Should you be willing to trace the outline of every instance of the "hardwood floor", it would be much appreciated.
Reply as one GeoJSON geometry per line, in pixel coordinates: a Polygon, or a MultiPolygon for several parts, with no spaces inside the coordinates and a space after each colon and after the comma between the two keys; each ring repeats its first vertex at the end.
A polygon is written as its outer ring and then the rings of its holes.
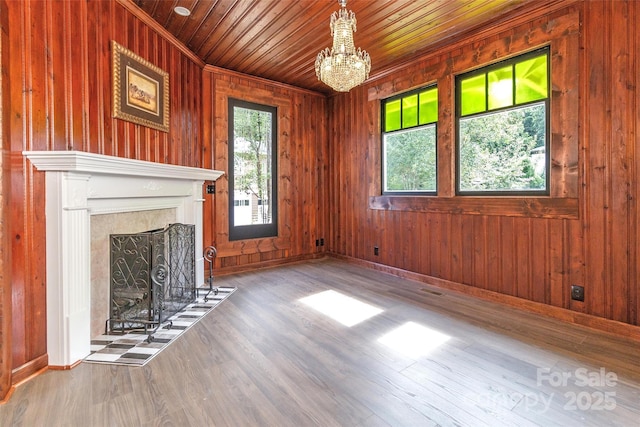
{"type": "MultiPolygon", "coordinates": [[[[369,270],[330,258],[219,278],[216,284],[239,287],[232,296],[144,367],[107,366],[83,363],[70,371],[49,371],[18,387],[8,403],[0,406],[0,426],[429,426],[433,425],[462,426],[637,426],[640,418],[640,343],[527,313],[369,270]],[[309,306],[304,298],[329,290],[383,310],[378,315],[348,327],[309,306]]],[[[343,301],[329,299],[330,308],[341,307],[343,301]]],[[[336,293],[322,295],[335,298],[336,293]]]]}

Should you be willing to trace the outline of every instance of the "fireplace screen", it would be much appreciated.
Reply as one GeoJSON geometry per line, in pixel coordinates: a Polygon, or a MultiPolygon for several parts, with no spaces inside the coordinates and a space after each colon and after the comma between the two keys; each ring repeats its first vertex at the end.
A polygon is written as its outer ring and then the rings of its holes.
{"type": "Polygon", "coordinates": [[[107,330],[112,332],[136,329],[144,329],[146,333],[151,328],[156,329],[171,317],[196,299],[195,272],[195,225],[173,224],[166,228],[133,234],[110,234],[111,290],[111,318],[107,320],[107,330]]]}

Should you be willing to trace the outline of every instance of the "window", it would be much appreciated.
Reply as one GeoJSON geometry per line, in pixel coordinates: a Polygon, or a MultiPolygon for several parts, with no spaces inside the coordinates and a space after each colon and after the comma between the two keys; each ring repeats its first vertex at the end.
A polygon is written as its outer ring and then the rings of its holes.
{"type": "Polygon", "coordinates": [[[229,98],[229,240],[235,240],[277,236],[277,155],[277,111],[275,107],[261,105],[229,98]]]}
{"type": "Polygon", "coordinates": [[[436,125],[438,114],[438,96],[436,87],[428,87],[387,99],[382,102],[382,121],[383,125],[382,142],[382,166],[383,194],[435,194],[437,189],[436,148],[436,125]]]}
{"type": "Polygon", "coordinates": [[[549,194],[549,139],[548,135],[549,93],[549,49],[545,48],[456,77],[457,122],[458,140],[457,189],[458,194],[506,195],[521,194],[549,194]]]}

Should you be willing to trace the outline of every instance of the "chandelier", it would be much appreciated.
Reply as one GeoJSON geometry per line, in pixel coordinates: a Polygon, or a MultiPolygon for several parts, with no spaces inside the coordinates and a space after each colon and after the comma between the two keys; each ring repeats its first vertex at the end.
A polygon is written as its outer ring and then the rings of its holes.
{"type": "Polygon", "coordinates": [[[326,48],[318,54],[315,63],[315,67],[317,78],[338,92],[347,92],[354,87],[359,85],[368,78],[371,65],[369,54],[359,48],[355,49],[352,33],[356,31],[356,18],[354,12],[346,10],[346,0],[337,0],[341,7],[338,12],[334,12],[331,16],[330,26],[333,39],[332,49],[326,48]]]}

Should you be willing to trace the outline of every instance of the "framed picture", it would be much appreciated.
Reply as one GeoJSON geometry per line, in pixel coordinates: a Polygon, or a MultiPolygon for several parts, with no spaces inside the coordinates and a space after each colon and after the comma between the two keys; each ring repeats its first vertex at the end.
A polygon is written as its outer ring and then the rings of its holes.
{"type": "Polygon", "coordinates": [[[169,74],[112,40],[113,97],[113,117],[122,119],[166,132],[169,130],[169,74]]]}

